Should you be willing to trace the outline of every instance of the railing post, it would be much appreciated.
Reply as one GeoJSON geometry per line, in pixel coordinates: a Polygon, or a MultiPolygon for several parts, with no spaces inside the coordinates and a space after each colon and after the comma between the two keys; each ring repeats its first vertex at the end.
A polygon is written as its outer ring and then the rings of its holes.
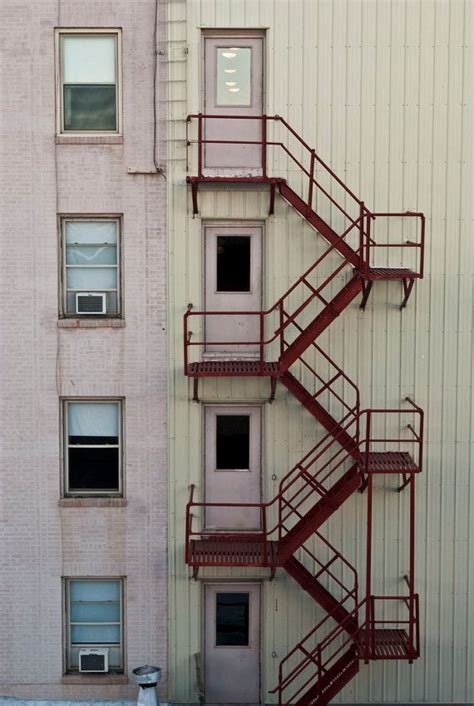
{"type": "Polygon", "coordinates": [[[267,177],[267,115],[262,115],[262,172],[263,178],[267,177]]]}
{"type": "Polygon", "coordinates": [[[259,346],[260,356],[260,373],[263,374],[264,368],[264,313],[260,312],[259,316],[260,320],[260,342],[259,346]]]}
{"type": "Polygon", "coordinates": [[[311,150],[310,169],[309,182],[308,193],[307,212],[308,216],[312,209],[313,191],[314,176],[315,162],[315,149],[311,150]]]}
{"type": "MultiPolygon", "coordinates": [[[[368,272],[370,268],[371,264],[370,260],[371,258],[371,249],[370,251],[371,243],[371,225],[372,215],[368,212],[366,212],[367,225],[366,242],[366,263],[365,261],[366,272],[368,272]]],[[[365,206],[364,209],[365,211],[365,206]]]]}
{"type": "Polygon", "coordinates": [[[366,657],[365,662],[368,662],[372,644],[371,640],[372,624],[372,618],[371,614],[372,610],[371,581],[372,542],[372,518],[373,484],[373,478],[370,473],[368,477],[367,498],[367,542],[366,565],[366,657]]]}
{"type": "Polygon", "coordinates": [[[409,488],[410,496],[409,502],[410,506],[410,517],[409,521],[410,527],[410,547],[409,568],[410,590],[409,609],[410,613],[409,620],[409,643],[411,648],[413,644],[414,632],[414,592],[415,570],[415,477],[413,473],[411,473],[409,488]]]}
{"type": "Polygon", "coordinates": [[[363,272],[365,271],[364,266],[364,203],[359,201],[359,261],[360,259],[359,266],[361,271],[363,272]]]}
{"type": "Polygon", "coordinates": [[[423,278],[424,274],[424,256],[425,234],[425,215],[421,213],[421,245],[420,268],[420,277],[423,278]]]}
{"type": "Polygon", "coordinates": [[[280,357],[283,356],[284,350],[284,323],[283,302],[281,299],[279,307],[279,318],[280,340],[280,357]]]}
{"type": "Polygon", "coordinates": [[[202,149],[203,127],[203,120],[202,113],[199,113],[198,116],[198,177],[202,179],[202,167],[203,163],[202,154],[202,149]]]}

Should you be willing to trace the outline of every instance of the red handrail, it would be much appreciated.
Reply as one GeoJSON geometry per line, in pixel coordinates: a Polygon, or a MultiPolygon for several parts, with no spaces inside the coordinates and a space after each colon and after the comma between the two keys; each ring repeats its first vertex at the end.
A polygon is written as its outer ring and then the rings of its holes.
{"type": "MultiPolygon", "coordinates": [[[[198,179],[205,181],[206,177],[203,173],[203,149],[206,144],[235,145],[257,145],[261,147],[262,159],[262,181],[269,180],[268,169],[268,148],[281,149],[302,172],[308,178],[307,197],[303,199],[306,203],[308,212],[313,209],[313,194],[315,189],[319,192],[346,218],[351,222],[355,222],[355,214],[351,215],[330,193],[315,176],[315,164],[319,165],[327,177],[340,188],[356,210],[357,218],[361,218],[359,251],[361,256],[360,271],[366,273],[370,265],[371,247],[416,247],[420,249],[420,258],[417,276],[423,278],[424,264],[425,219],[422,213],[408,211],[403,213],[376,213],[369,210],[363,200],[359,199],[355,194],[315,151],[307,144],[290,124],[280,116],[262,115],[254,116],[230,115],[216,115],[201,113],[195,113],[187,116],[187,125],[196,119],[198,123],[197,140],[189,140],[188,128],[186,142],[188,147],[197,142],[198,150],[198,179]],[[375,242],[371,235],[371,219],[382,217],[416,217],[421,219],[421,237],[419,243],[384,244],[375,242]],[[234,139],[230,140],[216,139],[208,139],[204,137],[204,129],[207,121],[228,121],[231,120],[247,120],[261,123],[261,139],[250,140],[234,139]],[[308,169],[282,140],[268,140],[268,123],[280,124],[287,132],[303,149],[309,161],[308,169]]],[[[229,176],[221,179],[229,181],[229,176]]]]}
{"type": "MultiPolygon", "coordinates": [[[[259,535],[266,543],[272,538],[281,540],[290,528],[289,521],[292,516],[295,522],[303,517],[301,510],[313,495],[320,499],[331,489],[326,484],[328,480],[337,476],[347,462],[355,463],[351,453],[355,448],[360,450],[359,469],[364,476],[370,474],[369,463],[369,454],[374,443],[411,443],[419,447],[423,444],[423,417],[421,409],[410,400],[413,409],[370,409],[361,411],[356,417],[352,416],[341,423],[338,432],[328,432],[284,477],[280,482],[278,492],[271,501],[259,503],[207,503],[193,501],[194,486],[192,486],[191,496],[186,508],[186,560],[190,563],[189,546],[192,538],[215,536],[220,536],[221,532],[213,530],[192,530],[192,509],[210,507],[250,509],[260,507],[262,515],[262,529],[259,535]],[[400,437],[380,439],[371,435],[372,417],[376,414],[381,415],[392,414],[404,415],[409,414],[418,419],[418,431],[413,440],[400,437]],[[343,449],[338,443],[339,437],[355,427],[359,428],[361,418],[364,422],[365,433],[358,439],[354,437],[354,448],[349,451],[343,449]],[[269,512],[276,512],[276,524],[269,524],[269,512]],[[335,453],[327,455],[331,448],[336,448],[335,453]],[[319,463],[324,456],[324,462],[319,463]]],[[[421,452],[418,457],[421,461],[421,452]]]]}

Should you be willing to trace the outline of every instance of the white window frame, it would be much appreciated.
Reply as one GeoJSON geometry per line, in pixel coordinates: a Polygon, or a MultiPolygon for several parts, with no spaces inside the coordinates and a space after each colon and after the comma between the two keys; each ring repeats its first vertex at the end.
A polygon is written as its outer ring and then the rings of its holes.
{"type": "Polygon", "coordinates": [[[82,137],[114,135],[122,136],[122,28],[58,28],[55,30],[56,80],[56,134],[59,136],[84,136],[82,137]],[[116,35],[117,39],[116,92],[116,106],[117,124],[115,130],[80,131],[64,130],[64,121],[62,79],[62,37],[70,35],[80,35],[84,37],[98,35],[112,35],[116,35]]]}
{"type": "MultiPolygon", "coordinates": [[[[121,246],[122,232],[122,218],[118,215],[106,215],[102,214],[98,215],[91,214],[89,215],[62,215],[60,218],[60,242],[61,264],[61,272],[60,281],[61,285],[60,306],[60,317],[67,318],[120,319],[123,311],[122,302],[122,269],[121,262],[122,250],[121,246]],[[111,265],[101,265],[101,269],[115,267],[117,271],[117,285],[116,289],[109,289],[99,288],[96,290],[87,289],[81,290],[76,289],[72,290],[76,292],[85,291],[116,292],[117,300],[117,313],[94,314],[79,314],[67,311],[67,294],[68,290],[66,273],[67,269],[66,258],[67,254],[66,237],[66,223],[71,222],[96,222],[99,221],[112,221],[117,223],[117,263],[115,266],[111,265]]],[[[73,265],[76,269],[82,267],[91,267],[89,266],[73,265]]]]}
{"type": "MultiPolygon", "coordinates": [[[[125,656],[124,641],[125,633],[124,629],[125,621],[125,611],[124,607],[125,597],[125,577],[121,576],[103,576],[77,577],[72,576],[63,578],[64,618],[64,669],[65,673],[79,673],[78,668],[71,666],[71,649],[72,651],[71,634],[70,603],[70,585],[72,581],[81,581],[90,583],[96,581],[118,581],[120,588],[120,642],[119,646],[120,658],[120,665],[112,667],[108,672],[123,673],[125,670],[125,656]]],[[[106,644],[93,643],[89,645],[85,644],[80,647],[86,649],[93,648],[110,648],[110,643],[106,644]]],[[[118,623],[102,623],[100,624],[115,625],[118,623]]],[[[91,675],[83,675],[86,677],[91,675]]]]}
{"type": "MultiPolygon", "coordinates": [[[[123,497],[123,470],[124,466],[123,455],[123,440],[124,436],[123,432],[124,402],[123,398],[82,398],[68,398],[62,400],[62,426],[63,430],[62,437],[63,452],[62,456],[63,460],[63,479],[64,497],[123,497]],[[118,407],[118,435],[119,441],[117,446],[107,444],[106,448],[118,448],[118,490],[89,490],[85,489],[77,490],[70,490],[69,485],[69,450],[70,446],[68,440],[68,405],[71,404],[117,403],[118,407]]],[[[103,445],[97,445],[97,447],[103,448],[103,445]]],[[[86,445],[80,445],[86,448],[86,445]]]]}

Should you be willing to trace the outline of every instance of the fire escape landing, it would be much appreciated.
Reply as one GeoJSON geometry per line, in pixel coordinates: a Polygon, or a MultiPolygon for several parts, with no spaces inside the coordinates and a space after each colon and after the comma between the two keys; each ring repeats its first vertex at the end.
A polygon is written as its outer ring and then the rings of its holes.
{"type": "Polygon", "coordinates": [[[195,311],[190,304],[184,318],[185,374],[194,379],[194,399],[198,400],[198,382],[201,377],[269,377],[273,400],[278,380],[326,431],[322,438],[281,480],[276,496],[266,504],[213,503],[221,508],[260,509],[260,528],[256,531],[219,531],[193,527],[197,515],[203,519],[209,503],[195,502],[193,486],[186,513],[186,561],[197,578],[200,567],[267,567],[273,577],[277,568],[284,569],[327,614],[281,661],[277,686],[270,693],[277,693],[279,705],[324,706],[357,674],[362,660],[406,660],[410,663],[419,656],[419,621],[418,596],[414,589],[415,476],[422,470],[423,410],[408,397],[404,407],[393,409],[361,409],[359,388],[317,342],[319,337],[360,294],[363,310],[375,280],[401,280],[403,293],[400,309],[406,306],[416,279],[423,278],[425,219],[423,213],[372,213],[283,119],[275,115],[247,118],[261,121],[261,142],[218,141],[223,144],[261,146],[262,170],[259,176],[219,176],[207,174],[204,166],[206,142],[207,120],[232,120],[235,116],[208,116],[200,114],[188,117],[188,125],[197,120],[198,175],[189,177],[194,213],[198,212],[198,190],[204,183],[265,184],[270,192],[269,212],[273,214],[277,192],[326,241],[328,248],[267,311],[195,311]],[[372,591],[372,537],[373,479],[376,474],[397,474],[400,478],[399,491],[409,490],[409,560],[405,580],[406,592],[399,595],[375,595],[372,591]],[[356,491],[367,492],[367,553],[364,597],[360,599],[357,569],[319,532],[322,526],[356,491]],[[251,341],[206,340],[206,320],[211,316],[230,317],[241,316],[256,317],[256,338],[251,341]],[[383,243],[376,240],[373,226],[378,220],[419,225],[415,238],[393,243],[388,237],[383,243]],[[391,267],[393,248],[411,263],[408,267],[391,267]],[[273,170],[283,169],[293,176],[287,180],[269,174],[269,156],[272,149],[273,170]],[[206,346],[221,349],[221,355],[206,358],[206,346]],[[382,248],[388,254],[383,263],[373,263],[382,248]],[[234,354],[244,345],[254,352],[245,356],[234,354]],[[190,331],[192,321],[202,335],[190,331]],[[307,198],[300,192],[306,179],[307,198]]]}

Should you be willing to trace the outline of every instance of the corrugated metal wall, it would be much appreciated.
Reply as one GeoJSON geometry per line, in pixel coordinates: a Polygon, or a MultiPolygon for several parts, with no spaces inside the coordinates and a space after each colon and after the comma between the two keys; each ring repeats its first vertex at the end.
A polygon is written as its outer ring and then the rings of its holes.
{"type": "MultiPolygon", "coordinates": [[[[201,218],[192,218],[186,175],[185,115],[200,110],[200,28],[260,28],[266,30],[267,113],[283,115],[373,210],[422,210],[427,216],[426,275],[403,312],[399,312],[400,283],[376,283],[365,314],[353,304],[323,338],[327,350],[360,385],[363,406],[396,407],[408,393],[427,411],[425,473],[417,479],[417,590],[421,593],[422,657],[412,667],[404,663],[378,663],[365,668],[341,695],[340,701],[393,702],[397,701],[466,702],[474,701],[474,484],[469,480],[473,440],[472,389],[473,365],[472,348],[474,245],[472,226],[473,3],[468,0],[345,1],[281,0],[169,0],[169,30],[169,205],[170,447],[170,645],[171,699],[179,702],[196,701],[193,654],[201,649],[200,583],[190,581],[183,557],[184,512],[191,481],[201,488],[202,406],[190,401],[190,387],[183,375],[182,318],[187,303],[201,304],[202,219],[265,219],[265,304],[271,304],[314,258],[321,244],[296,214],[278,199],[275,215],[267,219],[268,194],[245,191],[204,192],[200,198],[201,218]]],[[[274,685],[279,660],[314,623],[318,612],[293,582],[278,571],[276,581],[264,584],[263,648],[263,693],[274,685]]],[[[264,487],[269,499],[275,491],[272,473],[280,477],[313,445],[316,431],[311,416],[280,388],[275,403],[264,408],[264,487]]],[[[396,479],[378,477],[375,499],[374,583],[396,590],[406,568],[407,498],[394,492],[396,479]]],[[[326,535],[364,570],[364,495],[352,498],[328,525],[326,535]]],[[[267,380],[209,380],[201,387],[203,401],[264,401],[269,392],[267,380]]]]}

